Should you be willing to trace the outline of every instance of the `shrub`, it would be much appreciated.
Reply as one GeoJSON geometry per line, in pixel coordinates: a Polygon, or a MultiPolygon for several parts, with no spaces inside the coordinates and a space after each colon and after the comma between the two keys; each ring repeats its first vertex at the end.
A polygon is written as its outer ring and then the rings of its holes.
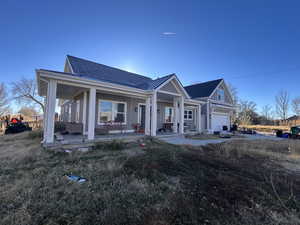
{"type": "Polygon", "coordinates": [[[125,148],[126,144],[122,141],[116,140],[114,140],[110,142],[99,142],[95,143],[94,148],[94,149],[99,150],[121,150],[125,148]]]}

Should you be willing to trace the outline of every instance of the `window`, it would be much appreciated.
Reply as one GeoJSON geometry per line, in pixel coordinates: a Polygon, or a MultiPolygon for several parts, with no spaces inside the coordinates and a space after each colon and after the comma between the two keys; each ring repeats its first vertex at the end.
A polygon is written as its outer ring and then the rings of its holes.
{"type": "Polygon", "coordinates": [[[164,119],[165,123],[172,123],[173,121],[173,115],[174,117],[173,108],[171,107],[165,107],[165,121],[164,119]]]}
{"type": "Polygon", "coordinates": [[[184,119],[187,120],[192,120],[193,118],[193,111],[191,110],[185,110],[184,113],[184,119]]]}
{"type": "Polygon", "coordinates": [[[121,102],[117,102],[101,100],[99,102],[99,108],[98,123],[101,124],[108,122],[117,123],[121,123],[126,124],[126,103],[121,102]]]}
{"type": "Polygon", "coordinates": [[[71,110],[72,104],[69,104],[68,107],[68,121],[71,122],[71,110]]]}
{"type": "Polygon", "coordinates": [[[218,89],[217,92],[217,100],[220,101],[224,101],[225,100],[225,96],[224,91],[223,89],[218,89]]]}
{"type": "Polygon", "coordinates": [[[76,103],[76,116],[75,120],[78,124],[79,121],[80,113],[80,100],[77,100],[76,103]]]}

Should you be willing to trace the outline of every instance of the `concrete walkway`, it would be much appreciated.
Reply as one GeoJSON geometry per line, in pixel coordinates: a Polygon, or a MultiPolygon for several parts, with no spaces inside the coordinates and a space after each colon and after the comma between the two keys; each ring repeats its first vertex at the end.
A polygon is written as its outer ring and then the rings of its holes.
{"type": "Polygon", "coordinates": [[[283,139],[279,138],[278,138],[274,136],[270,136],[262,135],[256,134],[258,135],[242,135],[246,137],[242,138],[237,138],[239,137],[231,138],[212,139],[204,140],[198,140],[185,138],[184,136],[168,137],[159,137],[159,139],[168,143],[173,144],[182,145],[186,145],[201,146],[209,144],[215,144],[224,142],[228,141],[239,140],[274,140],[279,141],[283,139]]]}

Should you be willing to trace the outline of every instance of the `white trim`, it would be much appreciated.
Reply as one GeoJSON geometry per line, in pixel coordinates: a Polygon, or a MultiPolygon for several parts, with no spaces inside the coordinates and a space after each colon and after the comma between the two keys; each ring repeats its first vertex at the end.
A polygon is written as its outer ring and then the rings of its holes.
{"type": "Polygon", "coordinates": [[[186,99],[185,102],[185,104],[190,104],[194,105],[205,104],[206,102],[207,101],[200,100],[190,99],[186,99]]]}
{"type": "Polygon", "coordinates": [[[184,118],[184,120],[193,120],[194,118],[194,110],[192,109],[186,109],[185,107],[184,112],[184,117],[186,115],[185,111],[186,112],[190,112],[188,111],[192,112],[191,116],[192,114],[192,118],[188,118],[188,115],[190,114],[188,113],[187,114],[187,118],[184,118]]]}
{"type": "Polygon", "coordinates": [[[214,100],[210,100],[213,104],[218,106],[221,107],[235,108],[235,106],[231,104],[224,102],[222,103],[218,101],[214,100]]]}
{"type": "Polygon", "coordinates": [[[137,123],[141,124],[141,119],[140,115],[141,111],[140,110],[140,106],[143,106],[141,105],[145,106],[145,114],[146,112],[146,104],[144,103],[138,103],[138,110],[137,123]]]}
{"type": "Polygon", "coordinates": [[[150,93],[150,91],[146,91],[139,89],[131,87],[128,87],[124,85],[119,85],[106,82],[99,81],[87,79],[85,78],[67,75],[62,74],[57,72],[53,72],[42,70],[37,70],[36,72],[38,77],[42,76],[43,77],[50,78],[58,80],[58,83],[64,83],[64,81],[68,81],[71,83],[65,83],[67,84],[75,86],[83,87],[90,88],[92,86],[98,89],[99,90],[103,90],[103,89],[114,92],[114,89],[120,91],[129,91],[124,93],[131,94],[127,92],[131,92],[137,94],[142,94],[143,96],[150,93]]]}
{"type": "MultiPolygon", "coordinates": [[[[100,112],[101,114],[100,107],[100,102],[103,101],[115,103],[119,104],[118,103],[124,104],[124,113],[122,114],[126,115],[124,117],[124,121],[125,122],[121,123],[122,125],[126,125],[127,123],[127,102],[118,101],[102,99],[98,99],[98,107],[97,124],[100,125],[104,125],[107,123],[100,122],[100,112]]],[[[114,116],[113,108],[112,109],[112,120],[114,116]]],[[[120,124],[119,122],[112,122],[112,124],[120,124]]]]}
{"type": "Polygon", "coordinates": [[[162,90],[158,90],[157,92],[166,94],[176,96],[181,96],[181,94],[171,92],[162,90]]]}

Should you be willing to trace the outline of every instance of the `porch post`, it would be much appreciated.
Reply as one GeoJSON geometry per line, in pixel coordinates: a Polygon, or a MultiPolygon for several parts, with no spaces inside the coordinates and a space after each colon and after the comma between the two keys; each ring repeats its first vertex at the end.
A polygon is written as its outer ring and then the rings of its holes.
{"type": "Polygon", "coordinates": [[[46,108],[47,108],[46,113],[46,121],[44,130],[45,134],[44,135],[45,143],[53,143],[54,141],[54,123],[55,117],[56,99],[57,81],[55,80],[50,79],[48,83],[47,93],[46,108]]]}
{"type": "Polygon", "coordinates": [[[90,88],[89,95],[89,109],[88,126],[88,140],[92,140],[94,139],[95,129],[95,115],[96,97],[96,90],[93,86],[93,88],[90,88]]]}
{"type": "Polygon", "coordinates": [[[178,133],[178,100],[175,96],[173,100],[174,116],[173,127],[173,131],[174,133],[178,133]]]}
{"type": "Polygon", "coordinates": [[[180,98],[180,104],[179,102],[180,106],[179,105],[180,109],[179,107],[180,114],[179,112],[180,115],[179,122],[179,132],[180,134],[184,134],[184,98],[182,95],[180,98]]]}
{"type": "Polygon", "coordinates": [[[48,88],[49,84],[48,83],[47,90],[47,94],[44,99],[44,108],[43,123],[43,143],[47,142],[46,141],[47,127],[47,117],[48,115],[47,110],[48,112],[47,108],[48,108],[47,104],[48,92],[48,88]]]}
{"type": "Polygon", "coordinates": [[[146,101],[145,118],[145,135],[149,135],[151,134],[150,131],[150,120],[151,110],[150,112],[151,104],[151,97],[147,97],[146,101]]]}
{"type": "Polygon", "coordinates": [[[198,132],[201,132],[202,128],[201,127],[201,121],[202,123],[201,118],[201,104],[199,104],[197,108],[197,117],[198,119],[197,124],[198,132]]]}
{"type": "Polygon", "coordinates": [[[151,136],[156,136],[157,124],[157,93],[158,92],[154,91],[151,99],[152,101],[151,100],[152,105],[151,110],[151,136]]]}
{"type": "Polygon", "coordinates": [[[86,109],[87,105],[87,93],[86,90],[83,94],[83,110],[82,117],[83,131],[83,135],[87,134],[86,133],[86,113],[87,109],[86,111],[87,107],[86,109]]]}
{"type": "Polygon", "coordinates": [[[210,112],[210,103],[208,99],[207,104],[207,122],[206,120],[207,124],[207,131],[209,132],[210,128],[209,124],[210,126],[210,120],[209,122],[210,118],[210,114],[209,116],[210,112]]]}

